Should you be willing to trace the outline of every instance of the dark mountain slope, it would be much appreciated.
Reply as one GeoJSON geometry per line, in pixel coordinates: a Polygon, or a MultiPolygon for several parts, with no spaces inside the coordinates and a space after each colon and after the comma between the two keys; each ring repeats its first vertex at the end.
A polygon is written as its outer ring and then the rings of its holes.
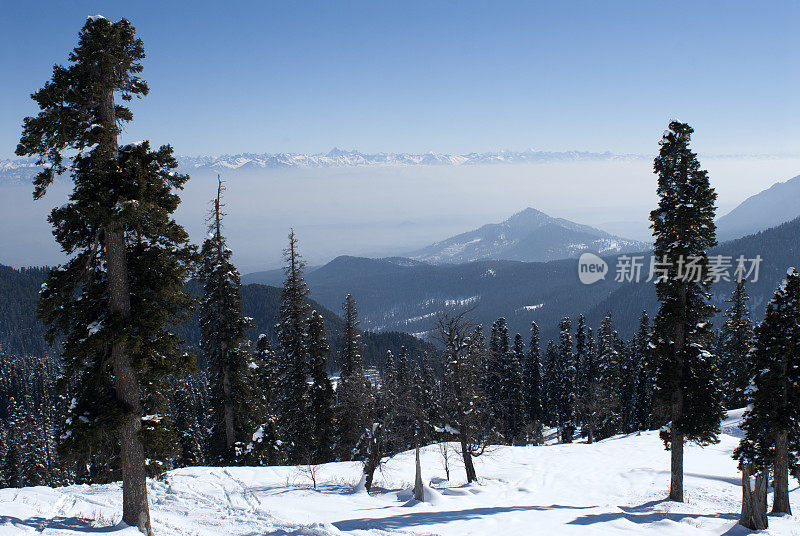
{"type": "Polygon", "coordinates": [[[738,206],[727,214],[719,218],[717,235],[720,241],[736,239],[792,220],[800,216],[800,175],[784,182],[780,182],[761,192],[748,198],[738,206]]]}

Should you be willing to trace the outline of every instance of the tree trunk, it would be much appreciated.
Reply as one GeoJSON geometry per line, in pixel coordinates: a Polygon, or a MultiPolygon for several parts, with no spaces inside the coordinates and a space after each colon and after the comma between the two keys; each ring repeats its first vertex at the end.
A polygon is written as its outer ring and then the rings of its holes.
{"type": "Polygon", "coordinates": [[[762,530],[768,528],[768,521],[766,513],[767,477],[764,472],[759,472],[754,478],[751,476],[753,469],[752,464],[747,463],[743,465],[742,474],[742,508],[739,523],[751,530],[762,530]]]}
{"type": "MultiPolygon", "coordinates": [[[[139,434],[141,427],[141,409],[137,374],[132,365],[125,341],[121,339],[112,346],[111,355],[116,397],[125,414],[120,427],[120,456],[123,484],[123,522],[138,529],[146,535],[152,535],[147,494],[144,447],[139,434]]],[[[110,314],[126,326],[131,316],[130,291],[125,230],[107,226],[103,228],[110,314]]],[[[100,107],[101,120],[108,133],[103,143],[111,160],[118,159],[118,148],[116,136],[116,117],[113,90],[105,91],[100,107]]],[[[101,77],[107,80],[112,73],[101,73],[101,77]]]]}
{"type": "Polygon", "coordinates": [[[462,456],[464,463],[466,474],[467,482],[468,484],[472,482],[477,480],[476,472],[474,466],[472,456],[469,450],[466,438],[462,436],[461,441],[461,446],[462,456]]]}
{"type": "MultiPolygon", "coordinates": [[[[124,341],[119,341],[112,346],[111,357],[114,374],[116,397],[124,412],[123,422],[120,427],[120,452],[123,486],[123,522],[138,529],[145,534],[152,534],[151,530],[147,492],[144,447],[139,434],[141,427],[141,410],[137,375],[133,367],[124,341]]],[[[124,232],[116,230],[105,230],[105,244],[108,278],[110,311],[124,321],[130,319],[130,299],[129,284],[126,260],[126,248],[124,232]]]]}
{"type": "MultiPolygon", "coordinates": [[[[682,353],[685,343],[685,327],[682,320],[676,327],[675,343],[673,350],[676,356],[675,365],[677,369],[678,378],[673,388],[671,410],[671,465],[670,500],[683,503],[683,470],[684,448],[684,435],[679,425],[682,419],[683,407],[683,395],[681,387],[684,380],[683,375],[684,362],[682,353]]],[[[685,316],[686,302],[686,287],[684,283],[680,290],[680,298],[682,309],[682,315],[685,316]]]]}
{"type": "Polygon", "coordinates": [[[365,488],[368,493],[370,492],[373,483],[374,475],[376,468],[374,465],[370,464],[364,467],[365,483],[365,488]]]}
{"type": "Polygon", "coordinates": [[[787,514],[791,515],[791,509],[789,500],[788,479],[788,434],[785,430],[776,434],[775,443],[774,484],[774,490],[772,514],[787,514]]]}
{"type": "MultiPolygon", "coordinates": [[[[227,452],[229,456],[231,454],[231,450],[235,442],[234,419],[234,410],[232,402],[232,396],[231,389],[229,368],[226,363],[223,374],[224,417],[224,420],[227,452]]],[[[223,362],[228,363],[227,359],[223,362]]]]}
{"type": "Polygon", "coordinates": [[[684,436],[673,426],[671,433],[671,443],[670,447],[671,459],[671,473],[670,492],[669,499],[678,502],[683,502],[683,469],[684,447],[684,436]]]}
{"type": "Polygon", "coordinates": [[[415,499],[421,502],[425,501],[424,493],[424,489],[422,477],[421,473],[420,450],[418,442],[415,448],[415,482],[413,491],[414,499],[415,499]]]}

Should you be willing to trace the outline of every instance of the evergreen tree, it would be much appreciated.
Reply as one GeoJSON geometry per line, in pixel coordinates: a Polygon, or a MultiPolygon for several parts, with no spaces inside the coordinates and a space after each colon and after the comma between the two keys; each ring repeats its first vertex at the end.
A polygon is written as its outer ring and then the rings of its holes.
{"type": "Polygon", "coordinates": [[[394,453],[402,451],[401,443],[396,423],[400,412],[396,409],[400,404],[400,396],[397,369],[395,365],[395,359],[393,353],[389,349],[386,356],[384,367],[381,373],[381,395],[387,409],[387,413],[384,424],[385,432],[385,447],[387,452],[394,453]]]}
{"type": "Polygon", "coordinates": [[[508,397],[507,384],[507,378],[509,374],[509,363],[510,343],[507,324],[505,318],[499,318],[492,325],[489,341],[489,351],[487,355],[487,375],[485,391],[489,398],[490,425],[498,440],[505,443],[509,440],[506,438],[508,417],[506,403],[508,397]]]}
{"type": "Polygon", "coordinates": [[[597,423],[596,434],[598,438],[602,439],[618,433],[621,428],[621,409],[620,398],[622,379],[622,362],[618,337],[613,325],[612,314],[608,313],[601,323],[597,337],[597,361],[598,387],[596,403],[597,413],[597,423]]]}
{"type": "Polygon", "coordinates": [[[252,365],[255,382],[255,388],[259,394],[258,399],[257,421],[259,423],[252,437],[252,441],[248,446],[248,463],[259,465],[273,465],[283,461],[278,444],[278,424],[276,403],[278,399],[278,360],[266,334],[260,334],[257,343],[252,365]]]}
{"type": "Polygon", "coordinates": [[[637,343],[635,337],[628,344],[624,345],[621,354],[621,364],[620,371],[621,375],[620,388],[620,416],[621,432],[627,434],[638,429],[635,416],[636,408],[637,383],[639,378],[638,369],[637,343]]]}
{"type": "Polygon", "coordinates": [[[3,480],[11,487],[22,487],[26,484],[24,470],[25,449],[26,445],[23,441],[24,427],[24,415],[14,397],[11,397],[8,406],[8,420],[6,424],[10,441],[6,455],[3,459],[3,480]]]}
{"type": "Polygon", "coordinates": [[[487,421],[489,417],[487,397],[483,391],[482,373],[484,369],[486,356],[488,352],[482,330],[479,325],[472,330],[463,313],[453,315],[444,314],[437,317],[437,339],[443,344],[445,355],[445,365],[442,386],[443,393],[442,428],[458,438],[468,484],[477,479],[473,458],[482,454],[493,436],[488,430],[487,421]]]}
{"type": "Polygon", "coordinates": [[[189,177],[174,173],[177,164],[168,145],[152,152],[147,142],[119,147],[116,139],[123,123],[132,120],[131,110],[114,100],[117,93],[126,101],[148,94],[147,84],[139,78],[145,48],[126,19],[113,23],[101,17],[91,17],[83,26],[67,67],[55,66],[51,81],[31,96],[41,109],[38,116],[25,118],[22,137],[16,151],[19,156],[37,155],[42,171],[34,178],[34,198],[41,198],[56,175],[68,171],[62,156],[65,151],[74,156],[69,168],[75,187],[68,203],[50,213],[55,237],[70,259],[65,264],[52,270],[41,296],[41,316],[50,329],[51,343],[59,333],[64,335],[63,354],[66,379],[74,381],[72,423],[63,435],[76,451],[109,436],[117,438],[123,490],[123,521],[149,535],[151,531],[146,482],[146,459],[153,459],[142,436],[142,415],[151,413],[146,404],[157,397],[148,396],[164,387],[166,376],[192,367],[192,359],[180,349],[179,339],[166,328],[180,323],[183,311],[193,303],[183,288],[195,256],[184,231],[171,217],[180,200],[174,191],[181,188],[189,177]]]}
{"type": "Polygon", "coordinates": [[[571,334],[571,320],[566,317],[559,322],[560,338],[558,353],[562,371],[561,382],[561,393],[559,404],[561,439],[562,443],[571,443],[573,438],[576,427],[575,411],[576,407],[576,374],[575,359],[571,334]]]}
{"type": "Polygon", "coordinates": [[[702,170],[695,154],[689,147],[692,127],[673,120],[662,138],[659,154],[654,163],[654,170],[658,175],[659,206],[651,214],[652,228],[655,239],[654,254],[664,272],[657,277],[655,285],[660,307],[654,322],[653,356],[657,377],[656,397],[668,426],[663,435],[666,444],[671,451],[670,499],[683,502],[683,447],[686,440],[707,444],[716,441],[723,412],[719,387],[715,375],[714,356],[708,351],[712,336],[710,320],[716,310],[709,302],[710,269],[707,252],[716,244],[714,219],[716,195],[709,182],[707,171],[702,170]]]}
{"type": "Polygon", "coordinates": [[[562,423],[560,410],[563,390],[561,380],[563,376],[563,370],[560,366],[560,362],[557,345],[552,340],[548,342],[545,354],[544,395],[544,409],[545,423],[549,426],[560,427],[562,423]]]}
{"type": "Polygon", "coordinates": [[[740,468],[749,463],[755,472],[766,473],[772,470],[774,477],[774,492],[773,513],[791,513],[788,490],[788,477],[790,472],[797,475],[800,468],[800,274],[791,268],[784,282],[777,290],[767,307],[764,321],[757,327],[754,350],[750,353],[750,367],[755,373],[748,395],[749,404],[740,427],[745,431],[745,436],[733,456],[740,461],[740,468]]]}
{"type": "Polygon", "coordinates": [[[586,335],[584,359],[581,368],[581,390],[579,394],[578,406],[582,425],[582,435],[586,436],[589,444],[594,442],[597,430],[602,418],[601,403],[602,399],[601,394],[600,377],[593,333],[590,327],[586,335]]]}
{"type": "Polygon", "coordinates": [[[653,369],[650,359],[650,342],[651,336],[650,331],[649,318],[646,311],[642,311],[639,327],[634,339],[634,348],[637,374],[634,410],[634,421],[637,430],[646,430],[650,428],[653,405],[652,399],[655,380],[653,376],[653,369]]]}
{"type": "Polygon", "coordinates": [[[753,344],[753,324],[750,317],[749,298],[746,291],[744,280],[740,280],[736,284],[730,298],[726,301],[731,304],[724,314],[725,320],[721,328],[717,346],[717,353],[719,357],[719,368],[721,376],[725,407],[729,409],[740,408],[746,405],[747,397],[745,392],[749,384],[752,374],[748,365],[748,354],[753,344]]]}
{"type": "Polygon", "coordinates": [[[257,415],[254,410],[258,408],[257,394],[252,387],[251,358],[246,339],[245,330],[252,327],[252,322],[242,315],[241,296],[241,280],[237,270],[231,261],[232,251],[228,248],[222,232],[222,194],[225,188],[218,176],[218,189],[209,216],[208,237],[202,245],[199,278],[205,288],[200,307],[199,317],[201,332],[200,346],[208,366],[209,379],[211,383],[211,426],[210,455],[215,464],[244,464],[245,448],[255,431],[257,415]]]}
{"type": "Polygon", "coordinates": [[[49,481],[49,468],[47,464],[48,456],[46,445],[46,426],[42,414],[36,406],[30,393],[25,393],[21,407],[22,435],[18,438],[24,446],[22,461],[22,467],[25,477],[26,485],[33,486],[47,485],[49,481]]]}
{"type": "Polygon", "coordinates": [[[524,444],[525,422],[525,405],[522,363],[525,359],[525,347],[521,334],[515,335],[513,351],[508,354],[508,366],[504,368],[507,375],[504,379],[505,402],[504,400],[506,418],[505,429],[505,434],[509,442],[514,445],[524,444]]]}
{"type": "Polygon", "coordinates": [[[174,391],[175,415],[174,423],[178,434],[181,454],[177,462],[178,467],[200,466],[205,464],[205,444],[204,440],[207,435],[202,426],[198,417],[199,413],[197,400],[191,392],[188,382],[181,381],[174,391]]]}
{"type": "MultiPolygon", "coordinates": [[[[576,399],[579,401],[585,391],[587,379],[585,368],[587,356],[587,329],[584,314],[579,314],[575,336],[575,350],[574,361],[576,370],[575,383],[576,399]]],[[[577,418],[580,423],[581,416],[578,413],[577,418]]]]}
{"type": "Polygon", "coordinates": [[[364,373],[361,349],[361,336],[358,329],[357,303],[349,293],[343,302],[344,320],[342,348],[340,358],[342,369],[339,384],[336,391],[337,398],[336,417],[338,448],[337,452],[340,459],[349,460],[358,454],[356,447],[363,434],[368,433],[366,452],[373,456],[375,452],[377,436],[370,433],[378,430],[370,430],[373,419],[373,407],[374,401],[371,386],[364,373]]]}
{"type": "Polygon", "coordinates": [[[543,440],[543,429],[544,413],[542,404],[543,386],[541,355],[538,324],[531,322],[531,336],[523,367],[524,393],[524,401],[529,430],[529,439],[535,444],[540,444],[543,440]]]}
{"type": "Polygon", "coordinates": [[[323,317],[316,311],[312,311],[309,321],[308,344],[308,351],[310,362],[310,374],[312,382],[309,395],[309,409],[314,447],[311,457],[314,463],[325,463],[333,460],[334,426],[334,391],[327,371],[328,365],[328,354],[330,350],[326,337],[323,317]]]}
{"type": "Polygon", "coordinates": [[[281,295],[280,318],[278,326],[279,368],[279,398],[278,403],[280,419],[279,426],[285,447],[287,460],[291,465],[305,462],[313,443],[308,405],[309,389],[307,381],[309,373],[307,338],[310,309],[306,299],[309,292],[303,277],[303,272],[305,265],[297,250],[297,240],[292,229],[289,235],[289,246],[284,251],[285,260],[287,264],[284,268],[285,280],[281,295]]]}

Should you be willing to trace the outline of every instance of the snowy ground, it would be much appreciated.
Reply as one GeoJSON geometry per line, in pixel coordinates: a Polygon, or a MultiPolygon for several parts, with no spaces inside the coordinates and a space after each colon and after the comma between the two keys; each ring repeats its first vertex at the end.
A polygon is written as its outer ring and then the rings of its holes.
{"type": "MultiPolygon", "coordinates": [[[[423,477],[431,483],[429,503],[414,503],[410,491],[413,474],[413,452],[400,454],[388,462],[376,481],[379,488],[370,495],[355,489],[360,470],[357,463],[334,463],[318,467],[318,490],[312,489],[308,474],[295,467],[246,468],[191,468],[172,471],[166,480],[149,482],[152,519],[156,535],[372,535],[396,534],[489,535],[541,534],[545,535],[594,534],[736,535],[749,533],[736,523],[740,506],[740,476],[730,455],[738,440],[736,422],[741,412],[733,412],[725,423],[720,444],[704,448],[689,446],[686,452],[685,504],[664,501],[668,483],[668,456],[655,432],[612,438],[591,446],[583,443],[537,447],[499,447],[476,460],[480,484],[467,486],[455,452],[451,453],[451,480],[446,482],[440,449],[435,444],[423,450],[423,477]]],[[[136,529],[119,527],[121,491],[118,485],[53,488],[0,489],[0,532],[1,536],[34,533],[57,535],[108,532],[135,536],[136,529]]],[[[800,515],[771,519],[767,534],[800,536],[800,515]]],[[[791,495],[793,511],[800,514],[800,492],[792,480],[791,495]]]]}

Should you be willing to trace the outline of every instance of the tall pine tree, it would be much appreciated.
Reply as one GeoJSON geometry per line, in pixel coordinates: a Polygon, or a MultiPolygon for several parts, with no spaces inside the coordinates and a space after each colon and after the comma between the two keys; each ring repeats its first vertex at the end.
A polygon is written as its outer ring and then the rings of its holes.
{"type": "Polygon", "coordinates": [[[309,374],[309,362],[307,341],[309,316],[311,311],[306,299],[309,292],[303,277],[305,263],[297,250],[297,240],[292,229],[289,235],[289,245],[284,251],[286,266],[284,267],[285,279],[281,296],[280,319],[278,324],[279,386],[278,404],[280,419],[279,426],[286,452],[287,461],[292,464],[304,463],[313,447],[313,440],[308,406],[309,387],[307,381],[309,374]]]}
{"type": "Polygon", "coordinates": [[[68,203],[50,213],[55,237],[70,259],[52,271],[41,295],[41,316],[49,326],[51,339],[64,334],[63,355],[66,377],[74,381],[71,425],[62,434],[76,446],[87,445],[109,435],[117,438],[122,478],[123,502],[122,521],[150,535],[151,529],[146,483],[147,459],[153,459],[144,440],[142,416],[158,409],[148,406],[156,397],[152,394],[164,388],[166,376],[192,367],[193,360],[180,349],[180,341],[167,328],[181,322],[183,312],[194,302],[182,288],[191,271],[194,254],[184,230],[170,217],[180,203],[177,193],[189,177],[174,173],[177,164],[168,145],[151,152],[148,142],[120,147],[117,139],[122,123],[132,121],[132,111],[116,100],[117,94],[125,101],[148,94],[148,86],[140,77],[144,48],[129,20],[111,22],[102,17],[90,17],[80,31],[78,45],[69,56],[69,66],[54,66],[52,79],[31,96],[42,112],[24,120],[24,130],[16,152],[20,156],[37,155],[43,170],[34,178],[34,198],[41,198],[56,175],[67,171],[63,152],[74,154],[69,169],[75,187],[68,203]]]}
{"type": "Polygon", "coordinates": [[[705,444],[716,441],[723,412],[720,393],[715,373],[714,356],[709,352],[712,336],[710,320],[716,310],[709,302],[710,270],[707,253],[716,243],[714,218],[716,194],[709,182],[707,171],[702,170],[696,155],[689,146],[693,129],[687,124],[672,120],[660,143],[660,151],[654,162],[654,170],[658,177],[659,206],[650,215],[655,240],[654,255],[663,270],[656,279],[655,285],[660,307],[654,322],[653,356],[657,373],[656,396],[668,425],[663,435],[666,444],[671,451],[671,466],[670,499],[683,502],[683,458],[684,444],[687,440],[705,444]]]}
{"type": "Polygon", "coordinates": [[[199,278],[204,287],[204,293],[200,306],[199,319],[201,331],[200,346],[207,364],[210,384],[211,433],[210,448],[211,459],[217,464],[240,464],[245,462],[245,448],[253,435],[258,417],[254,412],[258,407],[257,398],[258,394],[253,388],[250,350],[247,346],[245,330],[252,327],[252,322],[243,316],[241,302],[241,280],[237,270],[231,261],[232,252],[228,247],[222,232],[222,195],[225,189],[219,176],[217,191],[208,219],[208,237],[202,245],[199,278]]]}
{"type": "Polygon", "coordinates": [[[309,395],[309,409],[314,446],[310,458],[315,463],[325,463],[333,460],[334,428],[334,405],[335,399],[333,387],[327,372],[328,366],[328,356],[330,349],[327,342],[323,317],[316,311],[312,311],[309,321],[308,348],[311,383],[309,395]]]}
{"type": "Polygon", "coordinates": [[[752,386],[748,391],[748,407],[741,425],[746,434],[734,454],[742,466],[749,463],[758,473],[767,473],[772,470],[774,477],[773,513],[791,513],[788,489],[788,479],[790,471],[796,475],[800,469],[800,275],[795,269],[790,269],[784,282],[776,291],[766,310],[765,318],[756,330],[755,348],[750,354],[750,369],[754,371],[752,386]]]}
{"type": "Polygon", "coordinates": [[[745,288],[745,282],[742,280],[737,282],[731,295],[727,301],[730,305],[724,313],[725,319],[720,331],[717,347],[725,408],[730,409],[745,407],[747,401],[746,391],[752,376],[748,361],[748,354],[753,344],[754,334],[749,305],[749,297],[745,288]]]}
{"type": "Polygon", "coordinates": [[[576,370],[571,331],[571,320],[565,316],[559,323],[560,338],[558,352],[562,372],[561,379],[561,390],[559,402],[560,426],[561,442],[566,443],[571,443],[576,429],[576,370]]]}
{"type": "MultiPolygon", "coordinates": [[[[336,415],[338,445],[337,449],[339,458],[345,460],[353,459],[357,455],[356,446],[363,435],[370,430],[372,425],[374,401],[371,386],[364,373],[361,337],[358,327],[359,323],[356,300],[348,293],[343,304],[344,322],[342,347],[340,355],[341,375],[336,391],[337,402],[336,415]]],[[[368,452],[374,453],[372,444],[368,452]]],[[[371,485],[371,473],[367,477],[371,485]]]]}
{"type": "Polygon", "coordinates": [[[524,401],[530,440],[535,444],[540,444],[543,440],[543,429],[544,413],[542,405],[543,384],[540,342],[538,325],[532,321],[530,341],[523,366],[524,401]]]}

